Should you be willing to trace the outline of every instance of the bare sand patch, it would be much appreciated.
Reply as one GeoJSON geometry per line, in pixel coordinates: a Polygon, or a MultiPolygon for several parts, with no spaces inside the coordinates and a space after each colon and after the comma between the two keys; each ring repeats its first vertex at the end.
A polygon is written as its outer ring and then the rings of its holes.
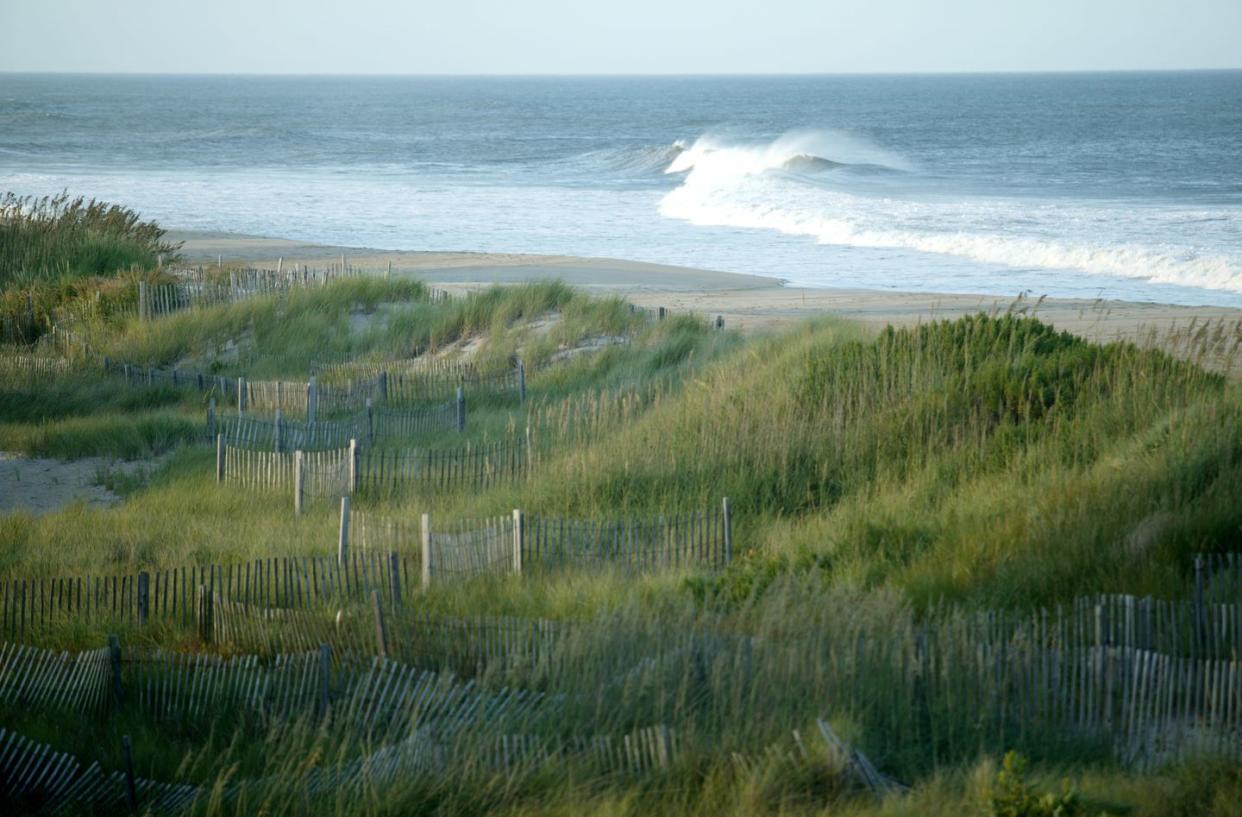
{"type": "Polygon", "coordinates": [[[38,515],[54,512],[75,501],[81,501],[91,506],[105,507],[120,502],[120,497],[100,484],[101,477],[108,472],[132,475],[143,469],[149,468],[157,461],[141,460],[126,462],[99,457],[65,461],[53,459],[32,458],[21,454],[0,451],[0,513],[23,511],[38,515]]]}

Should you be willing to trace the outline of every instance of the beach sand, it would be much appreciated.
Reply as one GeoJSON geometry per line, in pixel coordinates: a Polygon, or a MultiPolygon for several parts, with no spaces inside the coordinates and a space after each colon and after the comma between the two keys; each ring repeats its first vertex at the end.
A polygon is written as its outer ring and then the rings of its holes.
{"type": "Polygon", "coordinates": [[[395,251],[329,246],[288,240],[217,233],[170,231],[169,239],[184,242],[182,253],[187,262],[206,265],[224,259],[272,266],[278,261],[316,266],[339,262],[342,254],[352,266],[379,271],[392,267],[393,275],[412,275],[450,291],[554,278],[591,292],[618,294],[639,305],[723,316],[727,327],[759,332],[813,316],[830,314],[875,326],[912,324],[978,312],[1023,308],[1054,326],[1094,340],[1132,339],[1146,333],[1162,334],[1203,321],[1242,322],[1242,309],[1129,302],[1047,298],[1036,304],[1036,299],[997,295],[920,293],[880,290],[816,288],[794,288],[769,277],[612,259],[484,253],[395,251]]]}

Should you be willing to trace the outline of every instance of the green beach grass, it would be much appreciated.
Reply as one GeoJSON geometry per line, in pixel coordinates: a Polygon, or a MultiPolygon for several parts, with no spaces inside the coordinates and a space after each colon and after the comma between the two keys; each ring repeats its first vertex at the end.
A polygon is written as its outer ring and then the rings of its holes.
{"type": "MultiPolygon", "coordinates": [[[[139,775],[221,788],[227,780],[269,779],[239,800],[201,799],[193,814],[465,814],[1220,815],[1236,814],[1242,786],[1237,767],[1205,754],[1139,774],[1089,740],[1037,731],[991,734],[979,725],[995,705],[966,695],[906,719],[885,662],[847,667],[842,657],[861,641],[913,650],[919,633],[988,610],[1031,611],[1100,592],[1186,599],[1194,553],[1236,551],[1242,539],[1242,386],[1221,367],[1201,368],[1192,337],[1169,339],[1177,355],[1146,346],[1090,343],[1018,314],[986,315],[876,332],[830,317],[750,338],[684,314],[658,321],[618,299],[591,297],[557,282],[499,287],[444,301],[419,281],[365,277],[142,321],[104,311],[76,326],[102,354],[142,366],[181,366],[233,378],[305,380],[312,364],[470,358],[484,372],[526,365],[528,400],[507,392],[471,398],[465,434],[420,434],[383,445],[444,448],[531,436],[538,458],[527,479],[489,488],[412,489],[384,499],[356,497],[357,508],[401,517],[478,518],[513,510],[598,520],[699,511],[731,498],[735,561],[721,572],[694,568],[640,575],[580,570],[437,585],[419,598],[419,613],[451,617],[515,616],[580,627],[559,656],[519,667],[457,667],[483,690],[514,686],[566,697],[556,723],[526,722],[536,736],[617,733],[658,724],[674,724],[685,747],[681,760],[659,775],[594,777],[571,762],[505,776],[458,757],[434,780],[418,777],[381,788],[310,799],[298,783],[308,768],[349,763],[379,746],[347,725],[214,711],[192,719],[154,720],[132,711],[98,722],[50,709],[0,705],[0,725],[112,769],[120,767],[119,737],[132,736],[139,775]],[[854,787],[827,756],[796,759],[792,731],[808,735],[821,716],[909,789],[880,801],[854,787]],[[745,678],[739,657],[663,664],[651,658],[684,633],[736,633],[785,650],[745,678]],[[1008,749],[1018,749],[1032,765],[1002,760],[1008,749]]],[[[337,509],[323,501],[294,516],[291,497],[215,483],[215,452],[203,433],[208,396],[183,389],[132,387],[84,366],[53,377],[0,376],[0,449],[39,457],[159,460],[142,478],[111,481],[124,500],[113,507],[68,506],[38,518],[21,512],[0,517],[0,579],[69,577],[335,552],[337,509]]],[[[101,292],[122,293],[133,279],[107,277],[136,265],[149,271],[162,247],[159,229],[102,204],[9,201],[0,273],[7,313],[20,318],[27,290],[77,276],[101,292]]],[[[212,649],[184,630],[154,627],[120,632],[126,648],[212,649]]],[[[39,643],[60,648],[100,646],[104,630],[67,621],[37,635],[39,643]]],[[[29,336],[3,354],[55,354],[29,336]]],[[[1234,341],[1207,333],[1212,356],[1234,341]]]]}

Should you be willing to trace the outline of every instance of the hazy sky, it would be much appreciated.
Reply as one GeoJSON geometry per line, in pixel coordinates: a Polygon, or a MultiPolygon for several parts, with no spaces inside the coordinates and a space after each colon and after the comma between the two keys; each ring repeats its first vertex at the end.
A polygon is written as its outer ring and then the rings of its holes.
{"type": "Polygon", "coordinates": [[[1242,0],[609,0],[347,0],[0,0],[0,71],[259,73],[694,73],[994,71],[1242,67],[1242,0]]]}

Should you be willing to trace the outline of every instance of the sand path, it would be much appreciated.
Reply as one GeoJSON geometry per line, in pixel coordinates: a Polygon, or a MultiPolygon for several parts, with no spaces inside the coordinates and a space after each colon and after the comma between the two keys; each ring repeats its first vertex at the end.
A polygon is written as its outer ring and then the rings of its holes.
{"type": "Polygon", "coordinates": [[[21,510],[38,516],[58,510],[66,505],[79,500],[91,506],[107,506],[120,502],[120,497],[98,483],[101,474],[108,471],[132,474],[151,465],[151,461],[122,462],[104,458],[86,458],[68,461],[51,459],[31,458],[24,455],[0,451],[0,514],[21,510]]]}

